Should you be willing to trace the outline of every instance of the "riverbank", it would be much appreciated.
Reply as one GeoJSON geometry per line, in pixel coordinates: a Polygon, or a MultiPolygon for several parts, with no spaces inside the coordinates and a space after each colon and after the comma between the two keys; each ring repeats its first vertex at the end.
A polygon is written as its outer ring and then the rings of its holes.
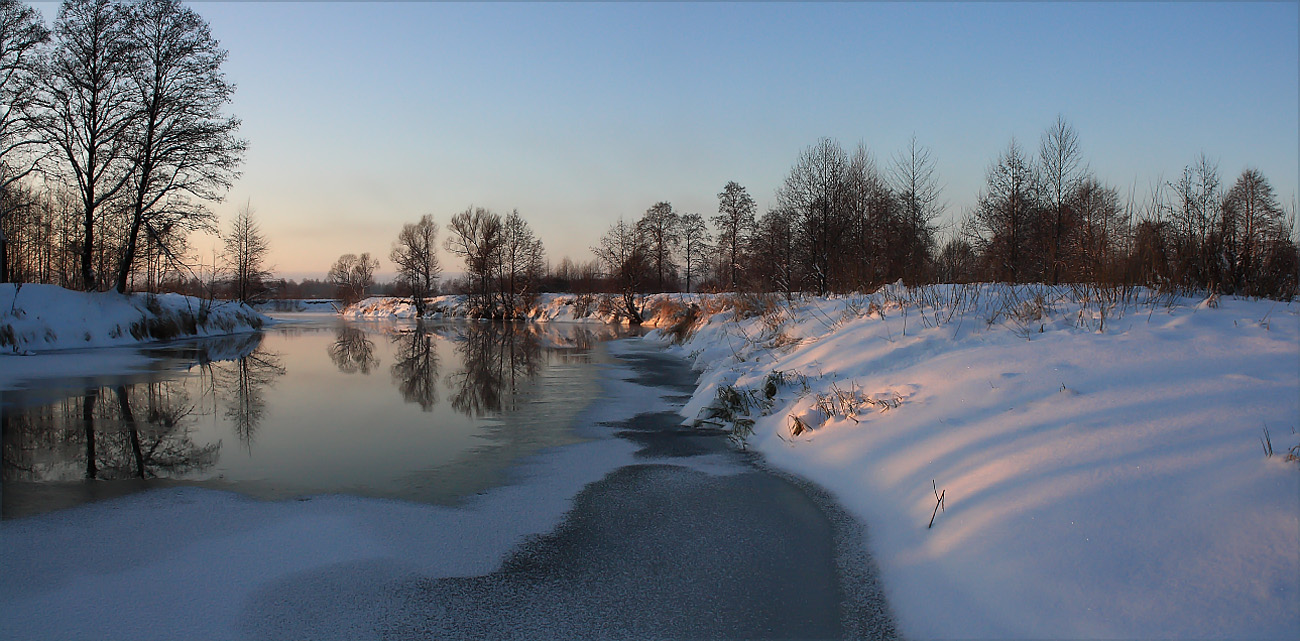
{"type": "MultiPolygon", "coordinates": [[[[523,319],[534,322],[569,322],[599,324],[628,324],[621,296],[610,294],[570,294],[538,293],[523,319]]],[[[661,327],[676,322],[676,314],[691,304],[697,304],[706,298],[725,297],[730,295],[714,295],[662,293],[637,297],[645,319],[641,326],[649,328],[661,327]]],[[[416,310],[409,298],[385,296],[378,296],[364,299],[340,311],[344,317],[357,320],[416,319],[416,310]]],[[[427,298],[424,317],[434,319],[471,317],[472,308],[468,297],[459,293],[427,298]]]]}
{"type": "Polygon", "coordinates": [[[687,340],[672,349],[693,360],[701,378],[683,417],[699,425],[726,428],[773,464],[822,485],[871,530],[869,544],[903,637],[924,638],[1292,638],[1300,633],[1300,465],[1285,458],[1300,440],[1300,310],[1293,304],[1231,298],[1200,300],[1158,295],[1150,291],[1103,292],[1062,288],[973,285],[912,289],[890,286],[870,296],[787,301],[767,296],[705,301],[695,322],[675,330],[687,340]]]}
{"type": "Polygon", "coordinates": [[[228,334],[258,330],[269,320],[264,315],[239,302],[206,300],[175,294],[121,294],[114,292],[78,292],[53,285],[33,284],[0,284],[0,353],[23,354],[61,350],[129,345],[180,338],[228,334]]]}

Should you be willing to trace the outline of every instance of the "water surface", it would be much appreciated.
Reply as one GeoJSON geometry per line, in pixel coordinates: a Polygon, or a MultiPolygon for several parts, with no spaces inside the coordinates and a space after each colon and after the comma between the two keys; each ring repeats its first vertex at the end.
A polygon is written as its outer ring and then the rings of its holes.
{"type": "Polygon", "coordinates": [[[0,426],[3,430],[3,460],[0,464],[0,514],[12,518],[179,482],[236,491],[260,498],[276,499],[338,493],[452,504],[508,481],[511,465],[542,449],[577,442],[573,419],[599,395],[597,342],[619,336],[623,330],[611,326],[450,321],[433,323],[408,321],[350,322],[331,315],[284,315],[281,323],[262,333],[183,342],[148,349],[150,368],[126,375],[40,381],[18,391],[0,392],[0,426]]]}

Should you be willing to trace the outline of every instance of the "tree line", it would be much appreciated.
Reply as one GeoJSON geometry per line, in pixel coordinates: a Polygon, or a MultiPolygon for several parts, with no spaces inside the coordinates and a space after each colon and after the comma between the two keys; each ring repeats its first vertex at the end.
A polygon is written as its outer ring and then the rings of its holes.
{"type": "Polygon", "coordinates": [[[630,319],[638,320],[637,295],[657,291],[744,291],[828,294],[870,290],[899,279],[908,284],[979,281],[1143,285],[1170,291],[1200,291],[1293,299],[1300,276],[1300,249],[1294,236],[1295,205],[1288,214],[1265,176],[1251,167],[1224,189],[1216,165],[1203,154],[1185,168],[1178,180],[1158,185],[1144,202],[1121,198],[1119,190],[1101,181],[1088,167],[1074,128],[1060,117],[1042,136],[1036,155],[1029,155],[1014,139],[990,166],[976,204],[945,232],[936,223],[944,208],[933,157],[915,138],[882,169],[863,144],[849,152],[835,140],[823,139],[803,150],[775,194],[775,204],[759,217],[754,200],[743,186],[729,181],[720,192],[711,231],[699,215],[675,212],[666,201],[651,206],[639,220],[614,222],[593,250],[612,290],[622,292],[630,319]]]}
{"type": "MultiPolygon", "coordinates": [[[[1295,297],[1300,273],[1300,249],[1293,235],[1295,208],[1288,214],[1262,172],[1247,167],[1232,185],[1223,189],[1216,165],[1202,154],[1174,181],[1158,185],[1143,203],[1124,197],[1090,171],[1074,128],[1060,116],[1042,136],[1036,154],[1028,154],[1014,139],[989,167],[975,206],[945,231],[937,222],[945,208],[932,154],[914,138],[882,168],[862,143],[850,152],[833,139],[822,139],[802,151],[775,194],[775,204],[759,217],[755,200],[744,186],[729,181],[717,195],[717,213],[709,217],[677,210],[667,200],[652,204],[637,220],[616,220],[592,248],[595,260],[581,264],[566,258],[553,268],[545,263],[543,246],[516,210],[504,217],[474,206],[451,217],[445,249],[463,261],[466,277],[449,288],[470,295],[477,316],[503,318],[523,317],[537,291],[621,294],[623,314],[640,323],[640,295],[654,292],[731,291],[830,294],[869,290],[897,280],[910,284],[981,281],[1097,284],[1105,286],[1149,286],[1168,291],[1204,291],[1288,299],[1295,297]]],[[[402,230],[390,256],[398,268],[398,290],[419,300],[437,291],[436,223],[427,216],[402,230]]],[[[357,264],[366,284],[376,265],[366,256],[345,255],[331,272],[331,280],[358,299],[357,264]]]]}
{"type": "MultiPolygon", "coordinates": [[[[473,206],[449,218],[443,244],[431,215],[403,227],[389,256],[399,273],[395,287],[419,306],[440,287],[439,249],[462,261],[466,275],[448,288],[468,295],[477,316],[521,317],[539,290],[621,293],[634,320],[638,295],[659,291],[751,291],[824,294],[872,289],[887,282],[1083,282],[1291,298],[1296,295],[1300,257],[1294,233],[1295,204],[1286,211],[1264,174],[1250,167],[1229,183],[1204,154],[1139,202],[1100,180],[1089,168],[1075,129],[1059,117],[1030,151],[1013,139],[989,166],[976,204],[946,229],[938,224],[945,208],[932,154],[915,140],[881,164],[863,143],[850,150],[828,138],[803,149],[762,214],[745,186],[729,181],[718,194],[715,214],[679,211],[669,201],[653,202],[637,220],[617,220],[600,238],[589,261],[547,264],[543,245],[517,210],[504,215],[473,206]]],[[[222,284],[221,294],[253,302],[273,294],[267,244],[247,204],[236,217],[208,274],[195,274],[186,240],[193,230],[215,231],[216,220],[206,204],[221,199],[236,178],[247,143],[237,137],[240,120],[223,113],[234,93],[221,70],[226,54],[199,16],[176,0],[64,0],[51,30],[36,11],[18,0],[0,0],[0,282],[43,282],[84,289],[190,289],[206,280],[206,294],[222,284]]],[[[372,287],[378,261],[367,254],[347,254],[331,268],[328,281],[340,298],[356,301],[372,287]]]]}
{"type": "Polygon", "coordinates": [[[236,90],[220,70],[227,56],[200,15],[175,0],[63,0],[51,30],[46,28],[38,12],[17,0],[0,0],[0,282],[46,282],[91,291],[111,288],[124,293],[141,277],[151,286],[186,264],[188,235],[197,230],[214,231],[216,220],[206,204],[221,199],[236,179],[247,143],[237,136],[240,120],[223,112],[236,90]]]}

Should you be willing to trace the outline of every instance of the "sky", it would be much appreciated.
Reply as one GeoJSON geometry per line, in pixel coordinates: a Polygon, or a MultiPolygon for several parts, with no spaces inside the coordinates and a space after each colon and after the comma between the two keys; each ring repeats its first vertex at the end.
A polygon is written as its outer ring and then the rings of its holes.
{"type": "MultiPolygon", "coordinates": [[[[516,208],[544,241],[549,259],[591,260],[590,248],[618,218],[634,220],[657,201],[670,201],[679,212],[716,214],[718,193],[729,180],[744,185],[764,212],[801,150],[828,136],[850,149],[863,142],[884,167],[913,137],[932,152],[947,208],[942,222],[957,221],[977,200],[987,168],[1014,138],[1030,152],[1060,114],[1074,127],[1092,172],[1127,195],[1173,179],[1202,152],[1217,163],[1227,186],[1248,166],[1260,169],[1288,205],[1297,193],[1300,150],[1300,19],[1296,3],[648,3],[512,4],[289,2],[197,2],[194,6],[230,54],[223,71],[238,87],[229,111],[243,120],[241,135],[250,142],[241,178],[214,209],[226,227],[240,206],[251,205],[272,246],[270,262],[280,276],[321,278],[339,254],[368,252],[381,259],[380,276],[392,273],[387,254],[401,226],[431,213],[440,225],[472,204],[504,213],[516,208]]],[[[455,259],[444,255],[444,270],[460,271],[455,259]]],[[[57,4],[37,4],[50,17],[57,4]]]]}

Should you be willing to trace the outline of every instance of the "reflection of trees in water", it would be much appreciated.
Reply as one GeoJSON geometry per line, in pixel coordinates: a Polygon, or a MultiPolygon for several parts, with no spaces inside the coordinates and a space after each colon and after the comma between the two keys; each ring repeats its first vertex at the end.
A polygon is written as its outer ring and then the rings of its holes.
{"type": "Polygon", "coordinates": [[[415,327],[399,332],[391,338],[395,348],[395,361],[391,368],[391,374],[405,402],[418,404],[424,412],[432,411],[438,400],[437,382],[439,375],[439,360],[436,348],[436,335],[422,322],[418,322],[415,327]]]}
{"type": "Polygon", "coordinates": [[[535,335],[525,323],[473,323],[465,325],[456,340],[455,349],[462,359],[462,370],[449,375],[447,379],[452,395],[450,402],[454,409],[473,418],[513,408],[514,394],[519,384],[536,375],[541,367],[541,347],[535,335]]]}
{"type": "Polygon", "coordinates": [[[266,412],[265,390],[286,373],[278,355],[259,347],[231,360],[209,362],[204,367],[209,375],[215,398],[220,400],[224,408],[223,413],[231,422],[237,436],[246,448],[250,447],[256,432],[266,412]]]}
{"type": "Polygon", "coordinates": [[[379,365],[379,359],[374,356],[374,343],[367,337],[365,332],[361,329],[341,324],[336,331],[336,340],[329,348],[329,356],[338,369],[342,372],[350,374],[355,373],[368,374],[379,365]]]}
{"type": "Polygon", "coordinates": [[[188,391],[177,381],[163,381],[94,389],[47,406],[18,413],[5,410],[3,430],[3,480],[51,480],[173,477],[210,468],[217,460],[221,443],[198,446],[192,441],[187,423],[194,410],[188,391]]]}

